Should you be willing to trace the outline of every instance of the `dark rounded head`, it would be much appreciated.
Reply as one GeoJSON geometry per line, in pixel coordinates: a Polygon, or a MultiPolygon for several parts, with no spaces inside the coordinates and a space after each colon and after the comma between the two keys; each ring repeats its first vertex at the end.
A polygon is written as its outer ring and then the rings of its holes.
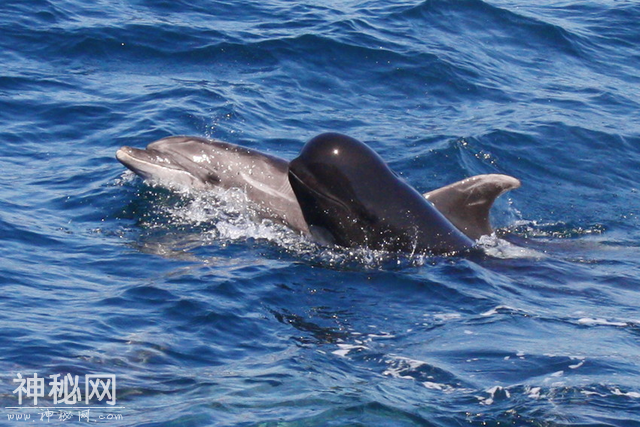
{"type": "Polygon", "coordinates": [[[368,146],[357,140],[348,136],[337,133],[323,133],[307,142],[297,159],[300,159],[308,164],[327,165],[331,165],[337,168],[342,168],[347,170],[358,169],[365,167],[380,168],[392,173],[379,155],[368,146]]]}
{"type": "Polygon", "coordinates": [[[314,138],[307,143],[298,157],[289,164],[289,180],[299,202],[306,220],[313,230],[321,230],[324,241],[328,235],[331,240],[340,245],[349,247],[360,246],[392,251],[450,252],[472,247],[474,243],[463,235],[415,190],[395,175],[378,154],[365,144],[353,138],[335,133],[325,133],[314,138]]]}

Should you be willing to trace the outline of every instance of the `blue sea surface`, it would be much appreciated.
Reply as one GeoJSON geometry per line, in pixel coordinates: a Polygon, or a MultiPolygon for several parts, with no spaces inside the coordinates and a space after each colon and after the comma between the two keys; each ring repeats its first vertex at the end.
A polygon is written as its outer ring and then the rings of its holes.
{"type": "Polygon", "coordinates": [[[81,404],[67,405],[75,418],[43,417],[46,407],[56,407],[52,395],[18,401],[18,377],[116,374],[117,407],[98,402],[89,415],[95,424],[118,426],[640,426],[640,20],[640,3],[633,1],[398,0],[292,1],[118,0],[2,0],[0,14],[0,426],[31,424],[86,424],[81,404]],[[254,220],[241,190],[220,193],[172,191],[143,182],[115,161],[114,152],[124,144],[140,148],[164,136],[183,134],[218,138],[292,160],[308,139],[324,131],[337,131],[365,141],[417,190],[427,191],[476,174],[502,173],[518,177],[524,185],[500,198],[492,213],[497,235],[482,239],[480,253],[449,257],[415,257],[317,246],[279,225],[254,220]]]}

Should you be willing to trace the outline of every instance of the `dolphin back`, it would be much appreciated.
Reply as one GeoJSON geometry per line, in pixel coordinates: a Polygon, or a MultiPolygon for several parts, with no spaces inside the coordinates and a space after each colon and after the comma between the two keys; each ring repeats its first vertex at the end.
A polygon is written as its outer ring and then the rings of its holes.
{"type": "Polygon", "coordinates": [[[519,180],[511,176],[500,174],[485,174],[471,177],[424,194],[425,198],[434,204],[437,209],[462,232],[475,241],[483,235],[491,235],[493,231],[490,221],[490,210],[497,197],[510,190],[519,188],[521,184],[519,180]]]}

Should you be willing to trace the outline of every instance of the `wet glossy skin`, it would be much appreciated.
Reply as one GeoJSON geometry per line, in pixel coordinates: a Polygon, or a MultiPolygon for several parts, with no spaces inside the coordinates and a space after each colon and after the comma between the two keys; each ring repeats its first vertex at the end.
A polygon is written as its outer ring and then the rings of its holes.
{"type": "Polygon", "coordinates": [[[362,142],[340,134],[330,133],[317,136],[307,143],[299,156],[289,164],[289,180],[312,232],[325,240],[329,239],[340,246],[351,247],[363,246],[375,249],[412,253],[444,253],[461,251],[473,247],[474,242],[463,234],[417,191],[394,174],[377,154],[362,142]]]}

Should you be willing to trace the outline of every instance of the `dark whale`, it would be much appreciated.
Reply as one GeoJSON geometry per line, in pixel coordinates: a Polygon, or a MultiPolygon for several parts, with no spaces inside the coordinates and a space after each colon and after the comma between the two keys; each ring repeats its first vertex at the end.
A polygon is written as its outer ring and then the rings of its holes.
{"type": "Polygon", "coordinates": [[[496,198],[505,191],[519,187],[519,180],[505,175],[495,174],[475,176],[424,194],[425,203],[410,186],[393,174],[378,155],[361,142],[343,135],[330,133],[321,135],[308,142],[297,159],[290,163],[281,158],[225,142],[190,136],[177,136],[165,138],[149,144],[144,150],[124,146],[116,152],[116,158],[128,168],[145,179],[170,187],[243,189],[261,217],[278,221],[303,234],[313,236],[321,242],[332,242],[346,246],[362,245],[387,250],[441,252],[455,251],[472,246],[474,240],[493,231],[489,221],[489,211],[496,198]],[[351,228],[345,220],[336,225],[316,211],[322,195],[335,198],[333,209],[353,210],[349,217],[353,222],[351,228]],[[343,156],[331,157],[331,153],[321,153],[333,143],[342,150],[343,156]],[[333,177],[313,163],[323,164],[340,174],[341,178],[333,177]],[[338,186],[341,181],[345,186],[334,194],[328,190],[338,186]],[[347,156],[348,149],[352,151],[351,166],[347,156]],[[386,178],[382,179],[373,170],[383,173],[386,178]],[[396,207],[398,211],[392,214],[390,206],[396,207]],[[361,231],[362,226],[371,229],[361,231]]]}
{"type": "Polygon", "coordinates": [[[363,247],[394,252],[425,253],[459,252],[474,246],[474,242],[457,228],[424,197],[392,171],[376,152],[360,141],[338,133],[327,133],[315,137],[306,144],[298,157],[290,162],[289,169],[290,182],[300,204],[305,219],[313,234],[346,247],[363,247]]]}

